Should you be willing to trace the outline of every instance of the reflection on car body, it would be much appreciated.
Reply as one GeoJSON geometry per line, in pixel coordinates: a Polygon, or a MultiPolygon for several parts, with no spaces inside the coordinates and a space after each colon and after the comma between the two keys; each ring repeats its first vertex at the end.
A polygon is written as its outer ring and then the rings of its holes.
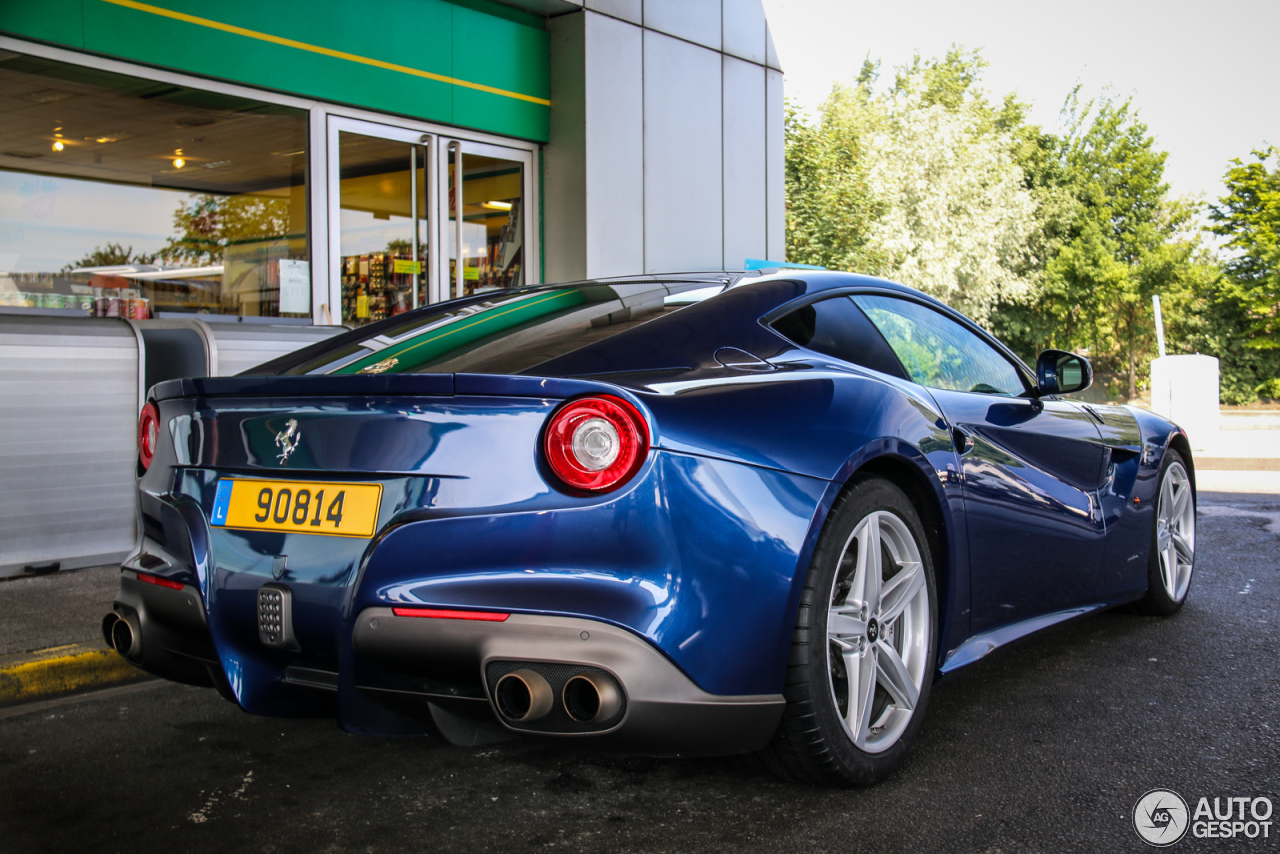
{"type": "Polygon", "coordinates": [[[638,751],[689,754],[758,752],[779,773],[820,782],[871,783],[897,767],[916,733],[934,680],[1011,640],[1074,616],[1127,603],[1148,613],[1173,614],[1185,600],[1194,560],[1194,480],[1185,433],[1153,414],[1122,406],[1083,407],[1062,396],[1090,382],[1085,359],[1048,350],[1033,372],[977,326],[939,302],[901,285],[852,274],[788,271],[767,275],[644,276],[492,292],[395,316],[298,351],[238,377],[177,380],[155,386],[143,420],[138,482],[144,545],[123,567],[120,591],[103,632],[134,663],[170,679],[212,686],[251,713],[334,715],[347,730],[372,734],[436,733],[460,745],[524,736],[638,751]]]}

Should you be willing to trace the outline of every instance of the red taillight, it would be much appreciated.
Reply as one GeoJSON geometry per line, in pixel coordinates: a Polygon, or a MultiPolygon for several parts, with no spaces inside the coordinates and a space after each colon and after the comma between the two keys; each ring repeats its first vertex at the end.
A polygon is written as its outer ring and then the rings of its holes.
{"type": "Polygon", "coordinates": [[[649,437],[645,420],[634,406],[624,400],[609,396],[576,399],[566,404],[552,416],[544,435],[544,449],[549,466],[557,477],[570,487],[593,492],[605,492],[621,486],[639,470],[647,456],[649,437]]]}
{"type": "Polygon", "coordinates": [[[139,581],[175,590],[183,590],[182,583],[159,576],[141,573],[137,573],[137,577],[139,581]]]}
{"type": "Polygon", "coordinates": [[[152,461],[157,447],[159,435],[159,415],[157,405],[153,402],[148,402],[144,407],[140,416],[138,426],[138,444],[139,458],[144,472],[148,469],[152,461]]]}
{"type": "Polygon", "coordinates": [[[396,616],[464,620],[501,622],[507,620],[509,613],[473,611],[444,609],[393,607],[393,612],[396,616]]]}

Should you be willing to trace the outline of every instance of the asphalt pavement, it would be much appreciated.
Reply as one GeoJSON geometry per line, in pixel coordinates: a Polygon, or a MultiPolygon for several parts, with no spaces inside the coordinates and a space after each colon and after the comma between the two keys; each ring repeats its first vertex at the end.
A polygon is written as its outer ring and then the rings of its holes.
{"type": "MultiPolygon", "coordinates": [[[[1095,615],[1005,648],[937,685],[918,747],[899,774],[871,790],[824,790],[759,777],[732,759],[648,759],[579,753],[527,742],[464,750],[430,740],[373,739],[342,733],[330,719],[286,720],[248,716],[209,691],[149,679],[103,646],[98,625],[116,590],[118,567],[104,567],[0,582],[0,853],[78,851],[211,851],[551,850],[627,852],[754,851],[986,852],[1147,850],[1130,824],[1135,801],[1153,787],[1172,788],[1194,808],[1199,798],[1264,797],[1280,804],[1280,412],[1224,418],[1224,431],[1196,452],[1200,506],[1196,577],[1185,609],[1169,620],[1114,613],[1095,615]]],[[[1265,840],[1185,838],[1174,850],[1280,851],[1280,813],[1265,840]]]]}
{"type": "MultiPolygon", "coordinates": [[[[905,767],[883,785],[861,790],[817,789],[758,776],[729,759],[648,759],[574,753],[525,741],[469,750],[430,740],[373,739],[344,733],[329,719],[297,720],[248,716],[207,690],[154,682],[0,709],[0,852],[281,852],[427,850],[435,852],[562,850],[600,852],[1025,852],[1147,850],[1130,824],[1133,805],[1150,788],[1169,787],[1194,805],[1200,797],[1280,797],[1280,495],[1202,494],[1196,576],[1184,610],[1168,620],[1117,613],[1097,614],[1001,650],[937,685],[920,740],[905,767]]],[[[1274,826],[1268,839],[1198,839],[1188,835],[1174,850],[1280,850],[1274,826]]]]}

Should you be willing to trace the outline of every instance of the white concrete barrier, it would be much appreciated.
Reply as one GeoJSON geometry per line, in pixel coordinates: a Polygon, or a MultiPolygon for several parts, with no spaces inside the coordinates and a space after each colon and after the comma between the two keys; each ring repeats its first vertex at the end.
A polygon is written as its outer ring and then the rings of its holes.
{"type": "Polygon", "coordinates": [[[1151,364],[1151,404],[1153,411],[1170,419],[1186,430],[1193,449],[1203,449],[1216,440],[1220,428],[1219,409],[1219,359],[1197,354],[1165,356],[1154,359],[1151,364]]]}

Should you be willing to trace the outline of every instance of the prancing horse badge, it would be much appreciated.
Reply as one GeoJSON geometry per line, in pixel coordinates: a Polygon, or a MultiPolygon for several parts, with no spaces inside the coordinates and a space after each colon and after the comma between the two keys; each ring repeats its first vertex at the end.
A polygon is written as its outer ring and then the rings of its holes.
{"type": "Polygon", "coordinates": [[[275,435],[275,445],[283,451],[278,455],[278,460],[282,465],[287,463],[287,459],[296,449],[300,441],[301,436],[296,419],[288,419],[285,428],[275,435]]]}

